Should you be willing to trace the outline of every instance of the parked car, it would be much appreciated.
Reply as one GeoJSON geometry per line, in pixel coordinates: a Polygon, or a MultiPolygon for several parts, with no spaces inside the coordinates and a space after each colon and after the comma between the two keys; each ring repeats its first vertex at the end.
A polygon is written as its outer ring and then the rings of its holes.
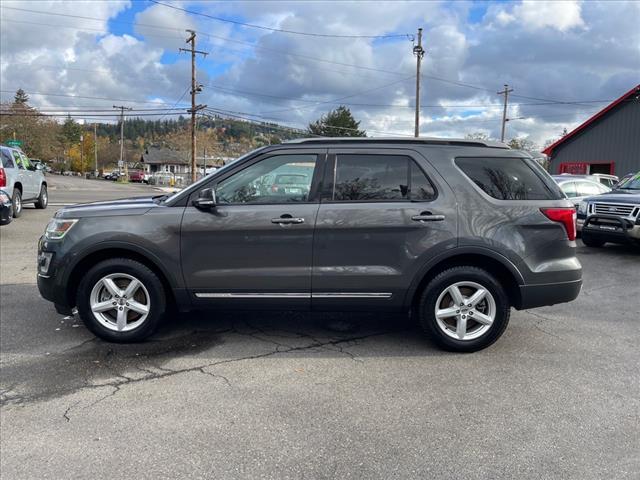
{"type": "Polygon", "coordinates": [[[582,289],[582,268],[575,254],[575,209],[550,176],[527,154],[511,150],[503,143],[469,140],[332,138],[300,140],[258,149],[175,194],[64,207],[55,214],[38,245],[38,286],[42,296],[55,304],[57,311],[68,316],[74,307],[92,333],[112,342],[139,341],[154,333],[169,303],[182,310],[209,308],[409,311],[438,345],[453,351],[474,351],[489,346],[501,336],[508,324],[511,308],[526,309],[574,300],[582,289]],[[263,194],[257,186],[265,176],[298,171],[301,165],[309,169],[304,194],[263,194]]]}
{"type": "Polygon", "coordinates": [[[608,192],[612,189],[602,184],[589,180],[579,176],[565,175],[561,175],[557,176],[553,176],[553,178],[565,194],[574,204],[577,209],[581,201],[588,197],[608,192]]]}
{"type": "Polygon", "coordinates": [[[619,184],[616,189],[609,193],[588,198],[581,202],[577,214],[577,223],[582,232],[582,242],[589,247],[602,247],[606,242],[617,243],[628,243],[640,245],[640,171],[633,176],[628,178],[619,184]]]}
{"type": "Polygon", "coordinates": [[[13,216],[13,210],[12,205],[11,198],[6,191],[0,189],[0,225],[6,225],[12,222],[13,216]]]}
{"type": "Polygon", "coordinates": [[[145,178],[144,177],[144,172],[141,170],[129,170],[128,173],[129,181],[134,182],[143,183],[145,178]]]}
{"type": "Polygon", "coordinates": [[[123,175],[118,171],[113,171],[113,172],[106,174],[104,177],[105,180],[116,181],[123,175]]]}
{"type": "Polygon", "coordinates": [[[603,174],[570,174],[567,173],[563,174],[557,175],[557,177],[568,177],[579,178],[595,182],[604,185],[610,189],[614,187],[619,182],[619,178],[615,175],[603,174]]]}
{"type": "Polygon", "coordinates": [[[32,165],[27,157],[20,149],[4,146],[0,146],[0,155],[2,159],[2,164],[0,167],[0,187],[10,196],[13,209],[13,218],[21,217],[24,203],[33,203],[37,208],[42,209],[46,208],[48,204],[48,198],[47,183],[42,170],[37,168],[32,165]]]}

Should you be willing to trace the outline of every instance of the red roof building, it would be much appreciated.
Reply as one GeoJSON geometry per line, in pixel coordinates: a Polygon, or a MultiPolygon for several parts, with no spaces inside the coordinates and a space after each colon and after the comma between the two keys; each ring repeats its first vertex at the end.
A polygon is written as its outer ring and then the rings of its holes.
{"type": "Polygon", "coordinates": [[[542,151],[550,158],[550,172],[554,174],[562,173],[583,174],[604,173],[622,176],[628,173],[640,171],[640,85],[637,85],[563,137],[542,151]]]}

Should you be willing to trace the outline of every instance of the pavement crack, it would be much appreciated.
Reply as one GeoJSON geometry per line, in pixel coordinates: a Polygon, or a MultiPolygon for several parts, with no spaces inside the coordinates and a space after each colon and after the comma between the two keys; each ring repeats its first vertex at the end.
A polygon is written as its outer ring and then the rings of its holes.
{"type": "Polygon", "coordinates": [[[78,400],[78,401],[69,406],[65,411],[62,416],[64,417],[67,422],[70,422],[70,419],[69,414],[71,410],[81,402],[81,400],[78,400]]]}

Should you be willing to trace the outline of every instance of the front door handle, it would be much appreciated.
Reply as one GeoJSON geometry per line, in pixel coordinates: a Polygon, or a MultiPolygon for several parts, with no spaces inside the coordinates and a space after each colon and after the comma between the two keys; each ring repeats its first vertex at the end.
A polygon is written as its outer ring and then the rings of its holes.
{"type": "Polygon", "coordinates": [[[275,224],[285,225],[294,224],[300,224],[304,223],[304,218],[298,217],[293,217],[289,214],[285,214],[280,217],[271,219],[271,222],[275,224]]]}
{"type": "Polygon", "coordinates": [[[446,218],[445,217],[444,215],[439,215],[433,214],[428,211],[424,211],[426,212],[422,212],[418,215],[415,215],[410,218],[414,221],[422,222],[433,221],[442,221],[446,218]]]}

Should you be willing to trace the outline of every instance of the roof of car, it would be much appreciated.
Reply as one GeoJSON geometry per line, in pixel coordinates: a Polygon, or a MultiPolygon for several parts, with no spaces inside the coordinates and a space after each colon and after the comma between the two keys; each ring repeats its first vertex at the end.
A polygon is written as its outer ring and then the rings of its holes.
{"type": "Polygon", "coordinates": [[[558,183],[562,183],[570,181],[575,181],[577,180],[596,184],[601,185],[601,183],[589,178],[589,176],[585,175],[553,175],[552,178],[558,183]]]}
{"type": "Polygon", "coordinates": [[[486,140],[447,138],[423,137],[416,138],[414,137],[316,137],[314,138],[303,138],[291,140],[283,143],[290,144],[318,144],[341,143],[369,143],[378,144],[383,143],[387,144],[392,143],[454,146],[476,146],[505,149],[509,149],[509,146],[501,142],[486,140]]]}

